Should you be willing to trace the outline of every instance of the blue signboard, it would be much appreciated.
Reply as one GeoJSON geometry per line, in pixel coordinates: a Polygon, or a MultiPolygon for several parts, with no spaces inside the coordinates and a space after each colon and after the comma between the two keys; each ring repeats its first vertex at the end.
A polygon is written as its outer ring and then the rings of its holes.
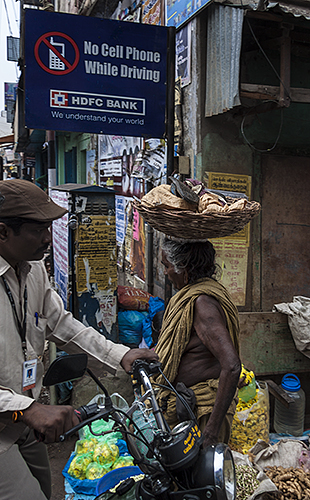
{"type": "Polygon", "coordinates": [[[166,0],[166,11],[167,25],[177,27],[181,26],[183,23],[187,21],[194,15],[203,7],[207,5],[211,0],[166,0]]]}
{"type": "Polygon", "coordinates": [[[165,131],[167,28],[163,27],[66,14],[54,13],[30,9],[25,10],[25,123],[28,128],[117,135],[162,137],[165,131]]]}

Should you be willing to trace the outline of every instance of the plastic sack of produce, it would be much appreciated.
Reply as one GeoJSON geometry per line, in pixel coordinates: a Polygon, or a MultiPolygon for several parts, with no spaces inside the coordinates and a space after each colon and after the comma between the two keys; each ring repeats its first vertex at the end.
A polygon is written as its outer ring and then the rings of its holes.
{"type": "Polygon", "coordinates": [[[142,336],[149,348],[152,344],[153,340],[152,335],[152,322],[154,317],[159,311],[163,311],[165,309],[165,305],[164,300],[158,297],[151,297],[149,301],[148,316],[144,319],[142,327],[142,336]]]}
{"type": "Polygon", "coordinates": [[[119,455],[119,450],[117,445],[106,442],[101,442],[96,445],[93,452],[93,461],[98,463],[108,469],[113,468],[114,461],[118,459],[119,455]]]}
{"type": "Polygon", "coordinates": [[[269,398],[268,387],[266,383],[256,381],[256,395],[246,402],[239,398],[239,400],[233,420],[230,440],[229,445],[231,449],[241,453],[246,454],[250,449],[260,439],[268,443],[269,441],[269,398]]]}
{"type": "Polygon", "coordinates": [[[236,500],[262,500],[265,498],[277,498],[277,489],[275,485],[260,468],[251,462],[248,455],[244,455],[237,452],[233,452],[234,462],[235,462],[236,480],[237,493],[236,500]]]}
{"type": "Polygon", "coordinates": [[[147,317],[148,313],[146,312],[141,312],[133,310],[125,310],[118,313],[119,339],[120,342],[127,345],[128,344],[138,347],[142,339],[142,327],[144,319],[147,317]]]}
{"type": "Polygon", "coordinates": [[[125,467],[134,466],[133,459],[134,458],[129,455],[125,456],[121,456],[116,459],[113,465],[113,470],[125,467]]]}
{"type": "Polygon", "coordinates": [[[122,435],[121,432],[116,432],[108,433],[112,429],[114,424],[112,420],[107,421],[99,420],[91,423],[91,427],[93,432],[97,434],[107,432],[107,434],[102,436],[97,436],[96,439],[89,429],[89,427],[83,427],[79,432],[79,441],[76,443],[86,442],[78,445],[84,448],[84,452],[91,450],[85,450],[85,448],[89,447],[93,450],[94,446],[93,443],[99,443],[97,442],[107,441],[114,444],[120,439],[122,439],[122,435]]]}
{"type": "Polygon", "coordinates": [[[246,403],[250,400],[256,396],[256,383],[255,376],[253,372],[254,371],[249,371],[245,368],[243,364],[242,365],[242,369],[240,375],[240,382],[241,380],[243,386],[239,389],[238,393],[239,401],[246,403]]]}
{"type": "Polygon", "coordinates": [[[77,479],[84,480],[86,477],[86,470],[90,463],[91,464],[93,460],[93,456],[92,452],[87,452],[89,453],[79,454],[74,456],[71,461],[68,470],[68,474],[73,477],[77,479]]]}
{"type": "Polygon", "coordinates": [[[63,475],[73,490],[77,493],[89,495],[95,495],[98,482],[104,475],[113,470],[119,468],[133,465],[133,459],[128,453],[126,442],[118,439],[113,435],[118,433],[112,433],[107,436],[101,437],[98,440],[94,438],[88,439],[81,439],[76,442],[74,454],[72,453],[63,471],[63,475]]]}
{"type": "Polygon", "coordinates": [[[119,285],[117,288],[117,294],[119,307],[123,309],[129,310],[146,311],[148,310],[149,300],[152,295],[146,291],[133,287],[127,286],[123,286],[119,285]]]}
{"type": "Polygon", "coordinates": [[[95,437],[90,439],[81,439],[76,442],[75,447],[75,454],[78,455],[85,454],[91,452],[93,452],[95,448],[98,443],[98,441],[95,437]]]}

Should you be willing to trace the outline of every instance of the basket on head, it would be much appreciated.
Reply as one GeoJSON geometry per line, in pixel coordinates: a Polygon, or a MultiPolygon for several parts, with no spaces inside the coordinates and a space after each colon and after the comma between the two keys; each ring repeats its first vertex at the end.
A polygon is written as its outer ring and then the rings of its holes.
{"type": "Polygon", "coordinates": [[[259,203],[255,201],[247,201],[243,209],[234,209],[223,212],[216,212],[200,213],[188,210],[183,210],[161,207],[160,205],[149,207],[145,205],[136,199],[132,202],[134,207],[149,225],[173,239],[179,240],[200,241],[205,241],[211,238],[219,238],[231,235],[239,231],[254,217],[259,214],[261,207],[259,203]]]}

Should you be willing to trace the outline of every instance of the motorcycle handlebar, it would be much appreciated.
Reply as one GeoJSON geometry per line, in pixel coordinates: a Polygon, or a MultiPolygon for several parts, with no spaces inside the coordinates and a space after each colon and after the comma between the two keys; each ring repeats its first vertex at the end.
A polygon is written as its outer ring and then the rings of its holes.
{"type": "Polygon", "coordinates": [[[99,409],[98,405],[95,403],[88,405],[83,405],[76,409],[74,411],[80,421],[81,422],[82,422],[98,413],[99,409]]]}
{"type": "MultiPolygon", "coordinates": [[[[60,441],[62,442],[75,433],[84,426],[91,423],[99,418],[108,418],[113,408],[109,395],[106,394],[106,403],[105,408],[101,408],[95,403],[88,405],[83,405],[74,410],[80,422],[79,424],[60,436],[60,441]]],[[[155,361],[149,362],[142,359],[138,359],[133,364],[133,376],[141,383],[144,378],[158,373],[161,366],[161,363],[155,361]]],[[[163,422],[160,422],[160,428],[164,428],[163,422]]],[[[88,370],[92,377],[94,375],[88,370]]]]}
{"type": "Polygon", "coordinates": [[[148,376],[151,376],[156,374],[159,373],[159,369],[161,368],[161,363],[158,361],[149,361],[141,359],[136,359],[138,360],[135,360],[132,366],[133,377],[141,382],[140,370],[142,369],[148,376]]]}
{"type": "Polygon", "coordinates": [[[111,411],[105,408],[101,408],[95,403],[89,405],[84,405],[75,410],[74,411],[80,421],[80,423],[69,430],[60,436],[60,441],[62,442],[86,425],[91,423],[96,420],[100,418],[107,419],[111,411]]]}

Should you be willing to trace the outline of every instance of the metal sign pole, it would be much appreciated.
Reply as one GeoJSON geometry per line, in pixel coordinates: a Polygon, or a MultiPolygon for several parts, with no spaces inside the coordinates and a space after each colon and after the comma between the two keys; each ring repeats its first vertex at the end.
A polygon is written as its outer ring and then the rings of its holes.
{"type": "MultiPolygon", "coordinates": [[[[169,178],[172,174],[174,169],[174,117],[175,79],[175,28],[173,27],[168,28],[167,41],[167,93],[166,116],[166,126],[167,148],[167,182],[169,182],[169,178]]],[[[172,286],[166,275],[165,277],[165,303],[166,306],[172,295],[172,286]]]]}

